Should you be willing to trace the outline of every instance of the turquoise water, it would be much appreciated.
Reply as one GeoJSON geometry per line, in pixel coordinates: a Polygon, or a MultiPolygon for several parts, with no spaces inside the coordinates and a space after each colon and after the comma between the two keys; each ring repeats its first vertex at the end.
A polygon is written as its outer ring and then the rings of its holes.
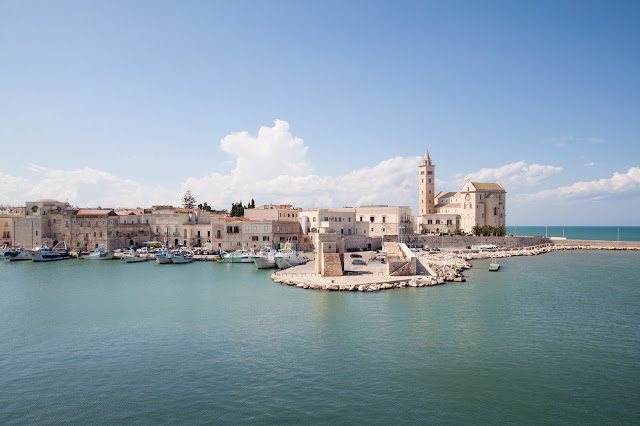
{"type": "Polygon", "coordinates": [[[502,269],[497,273],[487,273],[489,260],[475,262],[466,283],[367,294],[307,291],[271,283],[268,272],[246,265],[199,262],[183,265],[130,264],[68,260],[49,264],[2,262],[0,268],[0,424],[75,423],[79,424],[310,423],[441,423],[570,423],[637,423],[640,409],[640,252],[555,252],[535,257],[501,259],[502,269]]]}
{"type": "Polygon", "coordinates": [[[587,240],[626,241],[640,241],[640,227],[634,226],[621,226],[619,227],[607,226],[530,226],[509,225],[507,227],[507,234],[511,235],[526,236],[533,236],[564,237],[568,239],[587,240]]]}

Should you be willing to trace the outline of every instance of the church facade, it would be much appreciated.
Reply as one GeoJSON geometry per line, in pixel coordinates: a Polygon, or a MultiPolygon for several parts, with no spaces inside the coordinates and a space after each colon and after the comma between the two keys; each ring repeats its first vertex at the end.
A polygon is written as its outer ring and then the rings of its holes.
{"type": "Polygon", "coordinates": [[[483,226],[488,225],[496,227],[505,226],[506,222],[506,191],[500,183],[484,183],[467,180],[458,192],[440,192],[435,195],[435,168],[427,151],[419,168],[419,215],[416,220],[419,233],[451,233],[457,230],[472,234],[474,226],[483,226]]]}

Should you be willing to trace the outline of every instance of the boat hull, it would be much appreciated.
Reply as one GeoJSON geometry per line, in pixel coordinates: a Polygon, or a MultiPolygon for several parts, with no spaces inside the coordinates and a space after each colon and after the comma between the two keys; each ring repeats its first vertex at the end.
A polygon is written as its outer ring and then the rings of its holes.
{"type": "Polygon", "coordinates": [[[155,258],[156,263],[161,264],[167,264],[171,263],[171,260],[169,256],[165,255],[156,255],[155,258]]]}
{"type": "Polygon", "coordinates": [[[28,252],[22,250],[20,251],[13,251],[9,253],[9,257],[7,259],[10,261],[31,261],[32,259],[28,252]]]}
{"type": "Polygon", "coordinates": [[[254,256],[253,261],[257,269],[264,269],[275,268],[278,266],[277,265],[274,259],[271,259],[263,257],[255,257],[254,256]]]}
{"type": "Polygon", "coordinates": [[[106,252],[97,254],[92,253],[80,256],[81,259],[90,260],[112,260],[114,256],[114,252],[106,252]]]}
{"type": "Polygon", "coordinates": [[[304,264],[308,261],[305,257],[297,257],[299,258],[293,257],[292,258],[286,257],[276,257],[275,260],[276,264],[279,269],[285,269],[296,266],[304,264]]]}
{"type": "Polygon", "coordinates": [[[65,260],[70,258],[69,254],[67,253],[50,252],[44,253],[39,252],[35,252],[30,254],[34,262],[41,262],[52,261],[65,260]]]}
{"type": "Polygon", "coordinates": [[[147,257],[133,256],[129,256],[125,257],[125,263],[134,263],[145,262],[149,260],[147,257]]]}
{"type": "Polygon", "coordinates": [[[171,257],[171,263],[176,264],[192,263],[193,259],[192,257],[188,257],[177,255],[171,257]]]}

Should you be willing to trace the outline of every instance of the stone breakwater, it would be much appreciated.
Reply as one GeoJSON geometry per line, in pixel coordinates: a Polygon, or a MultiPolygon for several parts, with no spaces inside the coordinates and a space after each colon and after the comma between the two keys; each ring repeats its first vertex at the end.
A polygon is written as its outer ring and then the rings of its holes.
{"type": "Polygon", "coordinates": [[[640,251],[640,242],[583,241],[571,240],[563,240],[552,244],[545,244],[529,247],[509,248],[487,251],[478,251],[462,249],[449,251],[421,253],[417,254],[419,262],[424,266],[428,273],[421,276],[411,277],[399,277],[383,276],[375,277],[368,275],[348,275],[330,278],[324,278],[313,273],[290,270],[274,272],[271,277],[274,282],[303,289],[334,291],[365,292],[375,292],[386,290],[440,285],[449,282],[465,282],[464,271],[472,266],[472,260],[514,257],[515,256],[534,256],[558,251],[571,250],[625,250],[640,251]]]}
{"type": "Polygon", "coordinates": [[[443,278],[433,277],[416,277],[399,281],[381,282],[354,284],[340,284],[332,282],[326,284],[318,282],[300,282],[300,280],[291,279],[283,276],[278,276],[275,272],[272,276],[272,280],[277,283],[296,287],[304,289],[334,291],[369,292],[375,292],[383,290],[387,290],[403,288],[412,288],[438,285],[446,283],[443,278]]]}

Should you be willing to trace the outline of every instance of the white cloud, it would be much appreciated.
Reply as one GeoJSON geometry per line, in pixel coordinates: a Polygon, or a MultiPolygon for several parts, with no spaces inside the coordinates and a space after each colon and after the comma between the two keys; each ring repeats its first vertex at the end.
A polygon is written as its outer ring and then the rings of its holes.
{"type": "Polygon", "coordinates": [[[83,168],[69,171],[44,167],[30,163],[25,167],[30,171],[43,176],[35,184],[24,178],[0,174],[0,182],[7,183],[2,185],[3,189],[0,196],[0,201],[13,205],[23,205],[25,201],[30,201],[43,198],[51,198],[87,207],[106,206],[112,207],[127,206],[132,207],[139,206],[143,203],[156,204],[175,198],[175,191],[160,187],[146,187],[134,181],[120,178],[104,171],[88,168],[83,168]]]}
{"type": "Polygon", "coordinates": [[[556,146],[561,147],[567,146],[569,144],[585,143],[596,144],[605,143],[606,139],[599,137],[582,137],[566,136],[561,137],[553,137],[543,142],[549,141],[555,144],[556,146]]]}
{"type": "Polygon", "coordinates": [[[596,163],[594,162],[587,162],[589,163],[585,163],[584,166],[585,167],[592,167],[596,165],[596,163]]]}
{"type": "Polygon", "coordinates": [[[421,161],[420,157],[386,159],[375,166],[355,170],[341,176],[323,176],[311,173],[306,157],[308,149],[304,144],[303,140],[292,135],[287,122],[276,119],[273,127],[262,127],[255,137],[246,132],[234,133],[222,139],[220,148],[236,157],[236,165],[230,174],[225,175],[215,172],[201,178],[190,178],[182,184],[181,191],[191,190],[199,200],[205,201],[212,206],[228,206],[235,201],[248,202],[252,197],[259,203],[287,203],[302,207],[325,206],[329,207],[350,206],[379,203],[409,205],[415,200],[417,192],[417,167],[421,161]]]}
{"type": "Polygon", "coordinates": [[[550,177],[563,171],[562,167],[546,165],[532,164],[528,164],[523,161],[507,164],[497,168],[485,168],[467,175],[464,180],[469,179],[472,181],[487,182],[493,182],[498,181],[504,185],[509,186],[518,186],[523,184],[529,186],[536,185],[550,177]]]}
{"type": "Polygon", "coordinates": [[[566,186],[551,190],[546,190],[530,195],[528,199],[535,200],[545,198],[601,199],[623,194],[640,193],[640,167],[631,167],[626,174],[615,172],[611,178],[592,181],[577,182],[570,186],[566,186]]]}

